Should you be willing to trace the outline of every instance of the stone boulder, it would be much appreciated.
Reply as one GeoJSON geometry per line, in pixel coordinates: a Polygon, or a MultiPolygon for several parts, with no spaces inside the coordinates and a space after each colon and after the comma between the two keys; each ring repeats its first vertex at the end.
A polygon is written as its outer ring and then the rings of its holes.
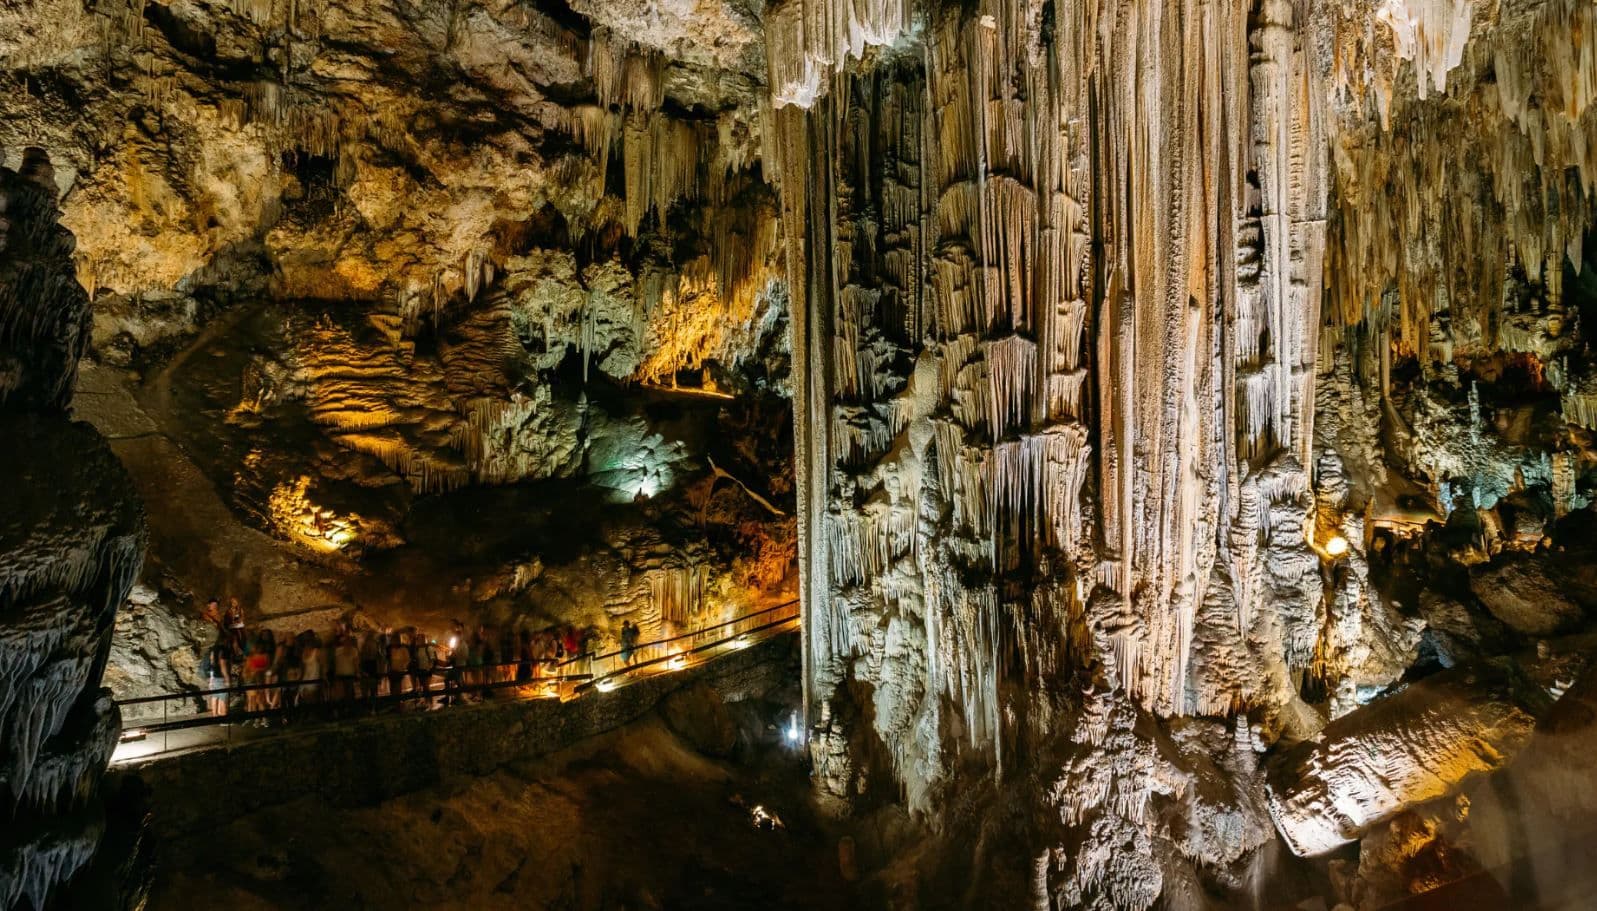
{"type": "Polygon", "coordinates": [[[1528,636],[1547,636],[1569,631],[1581,624],[1585,614],[1546,559],[1539,556],[1514,554],[1475,568],[1471,573],[1470,584],[1474,594],[1496,618],[1515,631],[1528,636]]]}
{"type": "Polygon", "coordinates": [[[1267,796],[1271,815],[1286,844],[1299,856],[1320,856],[1358,838],[1402,811],[1457,792],[1469,776],[1502,768],[1526,743],[1552,699],[1513,662],[1503,659],[1461,665],[1427,678],[1390,697],[1373,702],[1332,721],[1314,739],[1297,744],[1272,757],[1267,769],[1267,796]]]}

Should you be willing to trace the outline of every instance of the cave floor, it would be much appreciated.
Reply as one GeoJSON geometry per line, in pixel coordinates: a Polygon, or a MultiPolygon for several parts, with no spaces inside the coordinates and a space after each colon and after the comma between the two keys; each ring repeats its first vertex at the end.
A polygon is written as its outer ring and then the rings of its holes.
{"type": "Polygon", "coordinates": [[[483,778],[463,780],[366,808],[333,808],[309,797],[247,815],[183,844],[168,846],[150,907],[156,911],[200,906],[237,908],[452,908],[619,909],[623,908],[718,909],[848,908],[856,906],[850,889],[840,878],[831,842],[805,812],[808,781],[795,755],[769,749],[748,765],[711,760],[691,750],[654,717],[542,760],[519,763],[483,778]],[[766,831],[753,825],[750,809],[762,804],[783,819],[786,828],[766,831]]]}

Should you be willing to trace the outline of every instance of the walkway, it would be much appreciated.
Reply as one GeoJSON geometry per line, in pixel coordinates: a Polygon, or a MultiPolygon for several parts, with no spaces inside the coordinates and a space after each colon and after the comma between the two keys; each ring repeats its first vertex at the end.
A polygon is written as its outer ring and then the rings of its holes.
{"type": "Polygon", "coordinates": [[[624,658],[621,651],[583,655],[552,664],[531,679],[516,680],[517,662],[472,670],[484,679],[462,682],[442,668],[426,690],[409,690],[396,694],[318,702],[216,716],[202,710],[207,696],[224,694],[230,698],[252,691],[286,691],[297,688],[328,685],[326,681],[239,686],[213,691],[191,691],[117,701],[119,705],[161,704],[162,720],[125,730],[111,760],[112,765],[157,762],[188,753],[271,737],[318,722],[341,721],[377,713],[407,710],[421,712],[476,702],[488,697],[569,702],[593,693],[607,693],[635,682],[691,669],[798,627],[798,602],[794,600],[670,638],[639,644],[624,658]]]}

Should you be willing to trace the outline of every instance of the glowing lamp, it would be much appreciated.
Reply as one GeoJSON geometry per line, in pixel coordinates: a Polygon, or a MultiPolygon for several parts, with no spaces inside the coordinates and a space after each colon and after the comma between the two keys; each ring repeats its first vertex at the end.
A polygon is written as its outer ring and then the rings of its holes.
{"type": "Polygon", "coordinates": [[[602,692],[608,693],[615,689],[616,683],[614,680],[606,678],[598,681],[595,684],[596,689],[602,692]]]}
{"type": "Polygon", "coordinates": [[[784,732],[784,737],[788,744],[793,747],[799,746],[802,742],[803,735],[798,723],[797,712],[790,716],[790,721],[784,732]]]}
{"type": "Polygon", "coordinates": [[[1339,557],[1347,553],[1350,545],[1347,539],[1340,535],[1334,535],[1325,543],[1325,550],[1327,554],[1333,557],[1339,557]]]}
{"type": "Polygon", "coordinates": [[[667,665],[673,670],[680,670],[686,667],[687,661],[685,656],[680,654],[671,658],[667,665]]]}

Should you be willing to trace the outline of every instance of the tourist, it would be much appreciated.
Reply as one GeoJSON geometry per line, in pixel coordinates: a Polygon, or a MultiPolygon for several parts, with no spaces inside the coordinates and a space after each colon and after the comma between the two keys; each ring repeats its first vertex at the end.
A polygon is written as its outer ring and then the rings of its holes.
{"type": "Polygon", "coordinates": [[[534,678],[535,670],[532,633],[525,626],[520,632],[517,645],[517,654],[516,681],[523,683],[529,682],[534,678]]]}
{"type": "Polygon", "coordinates": [[[574,661],[580,653],[580,641],[578,629],[575,625],[567,623],[562,630],[564,658],[568,661],[574,661]]]}
{"type": "Polygon", "coordinates": [[[507,625],[501,633],[498,652],[500,665],[497,669],[496,675],[499,682],[506,683],[512,682],[516,676],[517,666],[517,640],[514,630],[507,625]]]}
{"type": "Polygon", "coordinates": [[[414,658],[412,663],[413,685],[415,691],[424,695],[423,707],[431,707],[429,692],[434,669],[438,662],[437,643],[418,632],[414,638],[414,658]]]}
{"type": "Polygon", "coordinates": [[[376,665],[377,691],[379,695],[385,692],[387,687],[389,656],[389,649],[393,636],[391,628],[385,627],[382,632],[376,638],[376,665]]]}
{"type": "Polygon", "coordinates": [[[480,683],[486,686],[496,682],[494,676],[498,671],[497,661],[498,657],[494,649],[492,632],[483,627],[478,632],[478,646],[473,649],[474,656],[480,654],[478,677],[480,683]]]}
{"type": "Polygon", "coordinates": [[[244,645],[246,624],[244,611],[237,597],[230,597],[228,606],[224,616],[224,623],[230,636],[240,643],[240,648],[244,645]]]}
{"type": "Polygon", "coordinates": [[[202,619],[211,625],[221,634],[225,629],[223,616],[218,598],[212,597],[207,602],[205,607],[202,611],[202,619]]]}
{"type": "Polygon", "coordinates": [[[323,651],[321,642],[314,634],[310,634],[304,641],[301,653],[301,661],[300,678],[302,682],[298,695],[297,704],[303,705],[317,702],[320,698],[323,675],[323,651]]]}
{"type": "Polygon", "coordinates": [[[360,660],[359,665],[361,698],[369,700],[377,695],[380,680],[379,676],[379,662],[380,644],[377,636],[369,631],[362,634],[359,648],[360,660]]]}
{"type": "Polygon", "coordinates": [[[405,680],[409,677],[411,669],[411,652],[408,634],[400,633],[390,637],[388,652],[387,672],[390,696],[397,696],[402,693],[405,680]]]}
{"type": "Polygon", "coordinates": [[[246,712],[254,712],[263,711],[266,707],[263,691],[260,687],[271,662],[265,641],[260,638],[248,641],[244,663],[244,684],[248,688],[245,695],[246,712]]]}
{"type": "Polygon", "coordinates": [[[620,635],[621,645],[621,656],[623,665],[628,666],[632,664],[634,653],[639,637],[639,628],[629,620],[623,622],[620,635]]]}
{"type": "MultiPolygon", "coordinates": [[[[283,678],[287,661],[287,639],[278,641],[274,632],[269,628],[262,631],[262,636],[269,659],[269,664],[263,679],[264,684],[278,684],[283,678]]],[[[278,709],[282,704],[283,688],[275,686],[264,691],[264,701],[268,709],[278,709]]]]}
{"type": "MultiPolygon", "coordinates": [[[[278,676],[284,685],[281,689],[280,704],[285,707],[293,707],[299,704],[303,695],[300,684],[304,677],[304,667],[298,645],[280,644],[284,657],[278,676]]],[[[293,641],[284,639],[284,644],[293,641]]]]}
{"type": "Polygon", "coordinates": [[[333,653],[333,668],[336,687],[334,698],[348,700],[354,699],[356,692],[356,683],[360,661],[359,651],[350,635],[347,632],[339,637],[333,653]]]}
{"type": "Polygon", "coordinates": [[[230,686],[229,650],[220,637],[208,651],[205,663],[207,678],[207,700],[210,714],[217,717],[226,716],[229,693],[225,690],[230,686]]]}
{"type": "Polygon", "coordinates": [[[450,664],[446,680],[453,685],[454,695],[446,698],[446,704],[453,704],[461,700],[465,686],[470,682],[468,676],[471,659],[470,643],[463,635],[451,636],[450,664]]]}
{"type": "Polygon", "coordinates": [[[471,640],[469,658],[467,665],[467,684],[474,687],[484,682],[483,673],[484,666],[488,664],[486,627],[479,625],[471,640]]]}

